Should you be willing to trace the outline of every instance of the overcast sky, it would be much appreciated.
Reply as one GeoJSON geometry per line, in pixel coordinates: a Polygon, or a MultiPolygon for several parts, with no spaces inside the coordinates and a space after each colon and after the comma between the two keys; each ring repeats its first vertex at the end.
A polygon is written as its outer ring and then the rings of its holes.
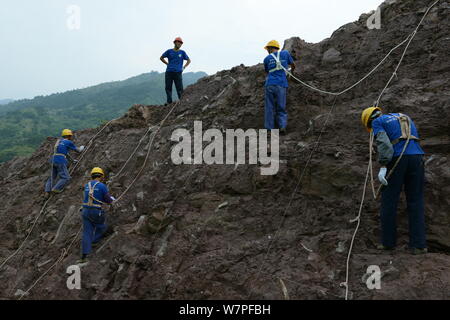
{"type": "Polygon", "coordinates": [[[0,98],[26,98],[90,86],[104,82],[120,80],[153,70],[162,72],[166,70],[158,59],[164,51],[172,46],[173,39],[177,36],[183,37],[186,51],[193,61],[189,71],[204,71],[210,74],[241,64],[252,65],[259,63],[265,56],[264,46],[271,38],[281,41],[294,36],[298,36],[309,42],[318,42],[328,37],[340,26],[358,19],[361,14],[376,9],[383,0],[286,0],[282,1],[264,0],[169,0],[163,1],[139,0],[0,0],[0,98]],[[72,4],[80,8],[80,24],[77,30],[77,13],[68,9],[72,4]]]}

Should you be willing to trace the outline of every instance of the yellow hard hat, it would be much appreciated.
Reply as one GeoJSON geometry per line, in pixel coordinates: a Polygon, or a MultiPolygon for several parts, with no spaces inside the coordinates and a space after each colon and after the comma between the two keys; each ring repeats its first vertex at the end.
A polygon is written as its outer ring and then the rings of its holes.
{"type": "Polygon", "coordinates": [[[274,40],[273,40],[269,42],[264,49],[266,50],[270,47],[275,47],[273,48],[281,49],[281,47],[278,41],[274,40]]]}
{"type": "Polygon", "coordinates": [[[374,113],[374,112],[378,111],[382,112],[382,109],[378,107],[372,107],[365,109],[362,114],[362,118],[361,118],[363,126],[366,127],[369,132],[371,132],[372,128],[369,127],[369,123],[374,113]]]}
{"type": "Polygon", "coordinates": [[[103,170],[102,169],[102,168],[97,167],[93,169],[92,168],[91,175],[97,174],[101,174],[103,176],[105,175],[103,170]]]}
{"type": "Polygon", "coordinates": [[[73,132],[72,131],[68,129],[64,129],[62,132],[62,137],[71,136],[73,136],[73,132]]]}

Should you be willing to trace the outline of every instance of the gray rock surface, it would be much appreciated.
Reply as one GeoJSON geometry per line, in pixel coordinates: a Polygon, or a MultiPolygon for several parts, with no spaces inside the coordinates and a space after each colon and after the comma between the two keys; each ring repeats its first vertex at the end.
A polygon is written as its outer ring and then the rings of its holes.
{"type": "MultiPolygon", "coordinates": [[[[372,105],[391,75],[401,55],[401,49],[394,53],[371,78],[339,98],[297,193],[292,198],[292,193],[322,130],[335,98],[321,95],[293,82],[289,91],[288,105],[290,117],[289,134],[281,139],[281,163],[279,175],[262,177],[258,166],[174,166],[170,160],[172,131],[178,128],[192,129],[194,120],[203,120],[204,129],[263,128],[263,88],[265,75],[261,65],[250,67],[239,66],[204,79],[186,89],[183,99],[157,135],[146,168],[120,204],[108,211],[108,222],[118,231],[82,270],[82,291],[68,291],[66,269],[79,258],[79,240],[58,266],[49,272],[26,297],[32,299],[249,299],[285,299],[279,283],[282,278],[291,299],[341,299],[344,293],[340,283],[345,281],[346,254],[337,252],[337,244],[342,243],[341,249],[348,248],[355,225],[348,222],[357,215],[368,161],[368,137],[359,120],[362,108],[372,105]]],[[[419,128],[428,159],[433,158],[427,165],[426,208],[431,253],[426,256],[412,256],[406,251],[408,228],[404,200],[399,207],[399,249],[389,254],[375,250],[379,235],[378,202],[368,198],[363,212],[361,229],[355,243],[350,272],[350,287],[352,299],[450,299],[450,170],[449,81],[450,77],[449,1],[441,0],[414,39],[396,78],[381,102],[385,112],[402,112],[411,116],[419,128]],[[370,265],[378,265],[385,274],[381,291],[369,291],[361,280],[370,265]]],[[[0,271],[0,299],[15,299],[15,293],[29,288],[71,243],[80,227],[79,214],[67,215],[70,207],[80,205],[82,188],[93,165],[101,165],[107,173],[119,171],[150,126],[158,125],[171,107],[139,106],[131,107],[128,113],[100,134],[74,174],[70,188],[51,202],[21,252],[0,271]],[[59,229],[60,233],[54,245],[49,242],[59,229]],[[39,270],[38,264],[53,260],[39,270]]],[[[309,44],[298,38],[288,39],[285,44],[295,57],[299,75],[306,81],[327,90],[338,91],[357,81],[374,67],[391,49],[413,31],[430,1],[401,0],[383,3],[383,30],[368,30],[365,26],[367,15],[337,31],[328,39],[316,44],[309,44]],[[331,47],[340,52],[340,62],[322,64],[323,56],[331,47]]],[[[55,140],[48,138],[32,157],[16,159],[0,166],[0,263],[19,247],[43,204],[42,190],[49,171],[48,158],[55,140]]],[[[136,155],[110,186],[112,195],[120,195],[132,182],[144,162],[147,148],[145,141],[136,155]]],[[[77,144],[86,144],[99,128],[77,132],[77,144]]]]}

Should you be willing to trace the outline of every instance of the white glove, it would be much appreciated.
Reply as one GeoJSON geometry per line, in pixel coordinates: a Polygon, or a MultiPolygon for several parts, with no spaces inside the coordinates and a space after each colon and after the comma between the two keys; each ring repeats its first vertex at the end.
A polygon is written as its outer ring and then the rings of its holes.
{"type": "Polygon", "coordinates": [[[118,200],[112,196],[111,195],[111,199],[114,201],[118,200]]]}
{"type": "Polygon", "coordinates": [[[388,182],[386,178],[387,173],[387,169],[388,168],[384,167],[382,168],[381,168],[378,176],[379,180],[380,181],[382,185],[387,186],[388,186],[388,182]]]}
{"type": "Polygon", "coordinates": [[[80,148],[79,146],[79,152],[83,152],[85,150],[85,146],[81,146],[80,148]]]}

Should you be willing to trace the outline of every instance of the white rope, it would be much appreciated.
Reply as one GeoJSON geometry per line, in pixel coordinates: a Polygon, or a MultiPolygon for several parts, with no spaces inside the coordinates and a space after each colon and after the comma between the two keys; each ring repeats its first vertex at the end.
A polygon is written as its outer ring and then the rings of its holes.
{"type": "Polygon", "coordinates": [[[165,123],[170,116],[178,105],[179,105],[180,101],[178,101],[172,108],[161,122],[156,131],[152,136],[151,141],[149,142],[147,154],[143,164],[141,168],[134,179],[124,192],[118,197],[114,203],[118,203],[127,193],[138,179],[145,168],[149,159],[155,138],[158,134],[165,123]]]}
{"type": "Polygon", "coordinates": [[[147,135],[153,130],[154,126],[151,126],[141,138],[138,144],[133,152],[122,167],[119,171],[111,180],[111,181],[115,179],[121,175],[125,168],[134,156],[144,140],[147,135]]]}
{"type": "Polygon", "coordinates": [[[420,22],[416,28],[410,36],[409,35],[410,38],[408,43],[395,70],[392,75],[385,87],[381,93],[377,101],[376,106],[378,107],[380,103],[382,97],[392,81],[397,75],[397,73],[412,42],[416,35],[420,27],[427,16],[429,12],[440,0],[437,0],[431,5],[425,13],[420,22]]]}
{"type": "Polygon", "coordinates": [[[105,124],[102,129],[97,132],[89,141],[87,144],[86,148],[83,151],[80,157],[77,161],[76,165],[71,169],[70,174],[71,174],[77,169],[84,157],[87,153],[91,146],[93,142],[109,125],[113,122],[119,119],[119,118],[115,119],[114,119],[105,124]]]}
{"type": "MultiPolygon", "coordinates": [[[[373,141],[373,132],[370,137],[370,154],[371,154],[366,177],[360,209],[357,218],[351,222],[358,222],[357,226],[355,230],[349,250],[347,261],[346,269],[346,282],[341,285],[346,287],[346,301],[349,297],[349,282],[350,262],[354,245],[355,240],[359,230],[361,222],[361,216],[365,199],[368,181],[370,175],[373,177],[373,172],[371,173],[373,165],[372,153],[373,141]]],[[[408,48],[426,17],[430,11],[440,0],[437,0],[431,5],[425,13],[420,22],[412,34],[408,44],[404,51],[399,63],[396,68],[388,83],[380,96],[377,103],[379,103],[384,92],[387,88],[392,80],[396,75],[398,70],[400,67],[407,52],[408,48]]],[[[394,171],[400,161],[409,143],[409,138],[406,144],[401,155],[393,167],[394,171]]],[[[375,194],[375,199],[377,199],[381,190],[381,186],[376,195],[375,194]]],[[[392,175],[393,171],[392,169],[388,177],[388,178],[392,175]]],[[[372,179],[372,185],[373,183],[373,178],[372,179]]]]}
{"type": "MultiPolygon", "coordinates": [[[[335,97],[334,102],[327,116],[324,126],[323,126],[315,145],[311,152],[309,157],[292,195],[285,210],[280,224],[276,231],[275,235],[269,242],[269,244],[263,260],[266,261],[270,252],[273,243],[278,236],[283,224],[289,209],[290,209],[295,196],[297,193],[305,175],[307,169],[309,165],[312,160],[314,154],[317,150],[320,144],[321,138],[324,133],[336,105],[338,97],[335,97]]],[[[262,262],[256,277],[258,279],[262,272],[263,264],[262,262]]],[[[250,300],[254,291],[253,287],[249,294],[248,300],[250,300]]]]}
{"type": "MultiPolygon", "coordinates": [[[[346,265],[346,280],[345,282],[340,285],[346,287],[345,299],[348,300],[349,294],[349,283],[350,263],[355,240],[361,224],[361,216],[366,196],[366,192],[369,179],[370,171],[371,171],[371,167],[369,164],[367,171],[363,192],[362,198],[360,206],[358,215],[355,219],[350,222],[352,223],[357,222],[357,226],[353,235],[348,254],[346,265]]],[[[371,148],[372,146],[373,136],[371,133],[370,139],[370,143],[369,144],[371,148]]]]}
{"type": "Polygon", "coordinates": [[[318,88],[309,84],[295,76],[288,70],[283,66],[282,66],[286,73],[298,82],[308,88],[323,94],[331,95],[335,96],[339,96],[351,90],[357,86],[373,74],[386,60],[392,53],[400,47],[407,42],[408,43],[403,53],[399,63],[392,76],[383,90],[380,96],[377,101],[377,107],[379,104],[382,96],[389,86],[392,81],[396,76],[399,68],[402,63],[408,49],[412,41],[415,37],[419,29],[429,12],[440,0],[438,0],[429,7],[419,24],[413,32],[404,40],[392,49],[389,52],[372,70],[362,78],[354,84],[347,88],[339,92],[333,92],[321,89],[318,88]]]}
{"type": "Polygon", "coordinates": [[[25,296],[29,294],[29,293],[46,275],[60,263],[61,263],[68,254],[78,238],[82,230],[82,227],[80,227],[77,233],[73,239],[69,247],[63,249],[61,254],[59,258],[55,261],[55,263],[48,268],[33,284],[33,285],[20,296],[19,300],[22,300],[25,296]]]}
{"type": "Polygon", "coordinates": [[[351,90],[357,86],[373,74],[386,60],[392,53],[404,44],[410,39],[411,35],[408,36],[408,37],[399,44],[392,49],[390,51],[371,71],[358,81],[354,84],[347,88],[339,92],[332,92],[320,89],[311,85],[307,83],[295,76],[288,70],[283,66],[283,68],[288,75],[289,75],[298,82],[312,90],[328,95],[339,96],[351,90]]]}
{"type": "Polygon", "coordinates": [[[23,248],[31,234],[34,230],[35,226],[36,226],[39,219],[41,217],[49,202],[52,198],[52,196],[50,196],[49,200],[48,198],[41,210],[37,216],[34,221],[31,229],[28,233],[28,234],[22,243],[16,251],[6,259],[4,261],[0,266],[0,271],[5,265],[5,264],[18,254],[22,248],[23,248]]]}
{"type": "MultiPolygon", "coordinates": [[[[44,212],[48,204],[53,197],[53,195],[51,195],[46,201],[43,206],[41,210],[34,221],[34,222],[31,229],[25,239],[16,251],[6,259],[4,260],[0,266],[0,271],[6,264],[6,263],[16,256],[22,249],[25,245],[34,229],[37,224],[38,221],[44,212]]],[[[74,174],[73,173],[77,168],[78,167],[80,162],[86,154],[92,143],[113,121],[117,120],[118,119],[113,119],[103,126],[103,128],[96,133],[90,140],[87,145],[87,147],[83,151],[76,165],[71,169],[70,174],[74,174]]],[[[53,177],[53,167],[52,169],[52,179],[53,177]]]]}

